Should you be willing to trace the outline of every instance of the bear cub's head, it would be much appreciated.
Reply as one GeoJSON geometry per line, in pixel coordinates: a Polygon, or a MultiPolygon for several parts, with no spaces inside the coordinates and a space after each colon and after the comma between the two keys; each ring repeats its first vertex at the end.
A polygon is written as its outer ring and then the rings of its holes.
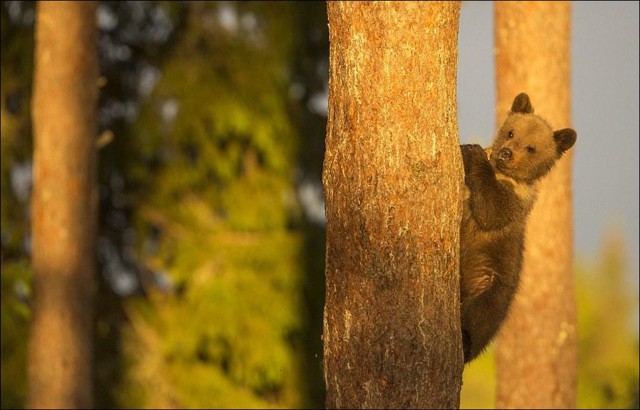
{"type": "Polygon", "coordinates": [[[577,135],[574,129],[568,128],[562,129],[554,132],[544,119],[535,114],[527,93],[520,93],[514,100],[510,113],[496,136],[490,149],[489,160],[496,171],[514,179],[515,181],[530,184],[547,174],[562,154],[574,145],[577,135]]]}

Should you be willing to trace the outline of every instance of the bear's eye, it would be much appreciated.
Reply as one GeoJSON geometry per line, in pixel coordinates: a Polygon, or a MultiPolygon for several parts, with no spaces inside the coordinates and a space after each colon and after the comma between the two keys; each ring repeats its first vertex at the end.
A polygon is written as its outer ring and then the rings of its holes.
{"type": "Polygon", "coordinates": [[[536,152],[536,148],[533,146],[527,146],[526,149],[528,153],[534,153],[536,152]]]}
{"type": "Polygon", "coordinates": [[[508,133],[508,137],[509,139],[513,138],[514,135],[513,130],[510,130],[508,133]]]}

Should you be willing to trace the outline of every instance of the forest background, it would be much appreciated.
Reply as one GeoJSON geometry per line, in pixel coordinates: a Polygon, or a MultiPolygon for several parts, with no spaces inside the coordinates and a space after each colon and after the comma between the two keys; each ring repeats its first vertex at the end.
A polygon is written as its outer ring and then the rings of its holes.
{"type": "MultiPolygon", "coordinates": [[[[262,2],[101,2],[98,12],[100,69],[103,85],[99,106],[99,181],[100,187],[99,288],[96,324],[95,407],[323,407],[321,327],[324,298],[324,216],[320,178],[324,148],[327,101],[328,38],[325,2],[266,3],[262,2]]],[[[605,109],[580,109],[582,100],[594,101],[598,84],[579,84],[598,68],[574,61],[573,122],[581,138],[576,153],[575,175],[579,322],[579,407],[638,407],[638,256],[632,253],[638,243],[638,116],[638,3],[595,5],[574,2],[574,26],[580,27],[580,15],[603,24],[593,26],[593,39],[573,38],[573,47],[606,36],[607,16],[635,15],[630,25],[617,23],[624,59],[608,61],[612,77],[599,80],[628,88],[628,94],[613,94],[621,120],[600,117],[605,109]],[[602,165],[615,170],[617,163],[627,167],[590,187],[592,198],[618,195],[619,202],[634,192],[635,203],[612,215],[582,217],[582,209],[589,208],[582,189],[583,166],[602,170],[602,165]],[[581,252],[582,235],[595,232],[601,238],[599,248],[581,252]],[[607,158],[607,148],[587,143],[591,140],[625,149],[621,157],[607,158]],[[601,120],[595,125],[582,120],[584,114],[601,120]]],[[[30,263],[29,212],[32,147],[30,108],[34,46],[34,2],[2,2],[2,237],[2,407],[23,407],[26,393],[26,341],[29,322],[30,263]]],[[[493,131],[493,81],[480,82],[466,71],[479,69],[473,53],[483,53],[491,60],[490,21],[485,29],[488,37],[468,35],[475,13],[491,13],[490,5],[464,2],[462,7],[458,93],[461,138],[487,144],[493,131]]],[[[493,407],[493,360],[490,352],[465,368],[462,407],[493,407]]]]}

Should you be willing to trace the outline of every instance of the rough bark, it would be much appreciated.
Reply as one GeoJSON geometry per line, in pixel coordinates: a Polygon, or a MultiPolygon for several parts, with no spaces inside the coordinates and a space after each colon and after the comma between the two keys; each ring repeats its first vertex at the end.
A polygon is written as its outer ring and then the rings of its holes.
{"type": "MultiPolygon", "coordinates": [[[[503,328],[497,344],[497,408],[576,408],[577,348],[576,311],[573,276],[573,238],[571,170],[572,154],[569,150],[541,183],[537,202],[530,215],[526,233],[524,265],[520,288],[508,319],[503,328]]],[[[497,95],[497,124],[501,124],[515,95],[523,91],[529,93],[536,112],[547,119],[554,129],[570,127],[570,4],[566,2],[495,2],[495,24],[497,95]]]]}
{"type": "Polygon", "coordinates": [[[462,170],[456,113],[457,40],[460,6],[458,2],[333,2],[328,2],[330,46],[329,109],[323,180],[327,215],[326,298],[324,318],[324,374],[327,391],[326,407],[379,408],[399,407],[444,408],[458,407],[463,363],[459,311],[459,230],[461,214],[462,170]]]}
{"type": "Polygon", "coordinates": [[[94,292],[95,234],[97,213],[96,176],[96,153],[95,149],[98,64],[97,53],[96,2],[45,2],[37,5],[35,66],[33,104],[34,144],[34,186],[32,208],[33,271],[33,319],[29,343],[28,375],[29,387],[27,407],[85,408],[92,406],[92,304],[94,292]]]}

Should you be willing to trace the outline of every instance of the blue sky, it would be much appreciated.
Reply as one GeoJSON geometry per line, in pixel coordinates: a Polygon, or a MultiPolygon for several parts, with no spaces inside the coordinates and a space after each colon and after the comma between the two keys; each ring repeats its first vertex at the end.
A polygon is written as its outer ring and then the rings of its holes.
{"type": "MultiPolygon", "coordinates": [[[[575,243],[576,256],[579,261],[590,263],[598,256],[604,235],[612,229],[618,230],[626,240],[626,253],[630,259],[629,273],[637,284],[638,278],[639,221],[639,72],[639,2],[572,2],[572,122],[579,135],[574,153],[573,176],[575,243]]],[[[458,108],[461,141],[488,144],[494,132],[495,79],[493,55],[493,2],[462,2],[459,42],[458,108]]]]}

